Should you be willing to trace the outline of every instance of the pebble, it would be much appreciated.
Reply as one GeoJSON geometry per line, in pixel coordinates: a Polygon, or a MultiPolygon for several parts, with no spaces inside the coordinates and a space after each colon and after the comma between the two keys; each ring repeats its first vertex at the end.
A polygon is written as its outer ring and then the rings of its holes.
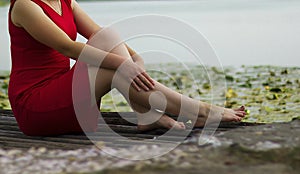
{"type": "MultiPolygon", "coordinates": [[[[211,145],[207,147],[199,147],[197,140],[193,144],[185,145],[180,145],[175,149],[164,155],[159,157],[147,160],[129,160],[127,159],[141,158],[153,153],[164,153],[166,148],[156,145],[145,145],[133,146],[128,149],[116,149],[104,146],[100,148],[96,147],[72,150],[50,150],[46,148],[33,148],[26,150],[13,149],[9,150],[0,149],[0,174],[33,174],[37,173],[50,174],[95,172],[100,173],[105,169],[113,169],[121,167],[131,166],[133,170],[143,171],[148,166],[156,166],[170,168],[170,167],[179,168],[192,168],[196,165],[205,165],[209,164],[210,160],[215,158],[220,159],[218,155],[223,155],[224,151],[226,152],[227,143],[232,144],[236,143],[246,148],[250,148],[256,151],[266,151],[280,148],[293,147],[299,147],[299,130],[294,130],[291,134],[290,125],[299,125],[300,121],[297,120],[291,124],[274,124],[274,128],[269,130],[269,132],[263,136],[256,136],[256,132],[263,130],[268,126],[264,125],[255,127],[239,128],[228,131],[222,135],[217,136],[209,139],[211,145]],[[113,157],[119,155],[127,158],[121,158],[113,157]],[[248,138],[253,140],[250,144],[248,138]]],[[[234,158],[228,159],[224,157],[222,165],[228,166],[240,164],[234,158]]],[[[297,162],[298,156],[295,155],[293,161],[297,162]]],[[[216,164],[214,159],[213,164],[216,164]]]]}
{"type": "Polygon", "coordinates": [[[19,155],[21,152],[21,150],[13,149],[14,150],[9,150],[6,155],[9,157],[13,157],[19,155]]]}
{"type": "Polygon", "coordinates": [[[216,147],[221,146],[221,142],[216,137],[212,136],[203,135],[201,134],[198,139],[198,145],[200,146],[213,145],[211,146],[216,147]]]}
{"type": "Polygon", "coordinates": [[[265,142],[260,142],[256,143],[253,147],[252,145],[251,148],[257,150],[261,151],[265,151],[273,149],[281,148],[281,145],[270,141],[263,141],[265,142]]]}
{"type": "Polygon", "coordinates": [[[137,164],[136,170],[141,170],[145,166],[153,163],[160,164],[164,162],[179,166],[185,167],[189,165],[188,163],[183,163],[181,164],[179,159],[183,158],[187,155],[183,150],[177,149],[173,152],[169,153],[172,155],[166,155],[162,157],[148,160],[129,160],[129,159],[142,158],[152,153],[153,151],[162,152],[167,149],[154,145],[141,145],[139,146],[134,146],[129,149],[114,149],[107,147],[102,147],[102,150],[96,147],[83,149],[69,150],[49,150],[45,148],[31,148],[27,150],[22,150],[16,149],[8,150],[0,149],[0,174],[30,174],[37,173],[50,174],[67,172],[72,173],[76,172],[80,173],[101,171],[105,169],[120,168],[131,165],[136,166],[137,164]],[[128,157],[128,159],[120,158],[112,157],[110,153],[128,157]],[[139,153],[139,156],[134,156],[139,153]],[[135,154],[131,153],[135,151],[135,154]]]}

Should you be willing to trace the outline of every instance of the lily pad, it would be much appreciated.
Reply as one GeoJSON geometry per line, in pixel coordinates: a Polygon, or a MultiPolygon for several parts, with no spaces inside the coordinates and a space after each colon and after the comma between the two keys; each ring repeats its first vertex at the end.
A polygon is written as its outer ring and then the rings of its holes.
{"type": "MultiPolygon", "coordinates": [[[[149,69],[158,71],[148,71],[149,75],[159,82],[174,90],[197,100],[201,100],[207,102],[212,102],[211,99],[215,99],[214,103],[231,108],[236,108],[242,105],[246,106],[246,112],[250,112],[243,120],[243,122],[252,122],[265,123],[290,121],[300,114],[300,87],[299,68],[264,66],[244,66],[237,69],[233,67],[228,68],[210,67],[206,67],[189,64],[185,67],[175,64],[168,64],[146,65],[148,70],[149,69]],[[226,102],[223,100],[218,101],[217,99],[223,99],[226,98],[226,102]],[[185,69],[189,66],[189,70],[185,69]],[[224,69],[226,73],[222,70],[224,69]]],[[[131,111],[130,107],[125,103],[124,98],[116,95],[117,92],[110,93],[101,98],[101,111],[107,111],[111,112],[122,111],[131,111]]],[[[10,109],[10,106],[8,101],[7,90],[9,79],[7,72],[0,81],[0,107],[10,109]]]]}
{"type": "Polygon", "coordinates": [[[270,88],[270,91],[273,92],[280,93],[278,92],[283,92],[283,90],[282,89],[278,87],[273,87],[275,88],[270,88]]]}

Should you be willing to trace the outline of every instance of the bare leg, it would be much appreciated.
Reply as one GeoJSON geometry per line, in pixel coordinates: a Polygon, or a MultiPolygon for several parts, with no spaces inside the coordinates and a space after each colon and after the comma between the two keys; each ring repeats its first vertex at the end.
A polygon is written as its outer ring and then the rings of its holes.
{"type": "MultiPolygon", "coordinates": [[[[161,127],[169,128],[173,127],[176,129],[184,129],[185,127],[183,123],[180,123],[169,117],[158,112],[154,109],[148,109],[142,106],[135,103],[134,100],[129,100],[129,96],[124,98],[131,104],[132,108],[136,113],[138,118],[138,126],[140,130],[146,130],[161,127]]],[[[129,59],[131,59],[130,55],[127,49],[124,44],[118,45],[121,41],[117,34],[113,30],[105,29],[95,35],[93,39],[89,40],[89,44],[93,46],[101,49],[107,51],[120,55],[129,59]]],[[[89,69],[91,87],[95,86],[95,90],[92,88],[91,92],[95,92],[96,99],[99,104],[101,97],[111,90],[112,86],[112,79],[115,73],[114,71],[104,69],[100,69],[91,66],[89,69]]],[[[123,82],[116,86],[124,86],[123,82]]],[[[127,90],[123,89],[123,94],[125,94],[127,90]]]]}
{"type": "Polygon", "coordinates": [[[182,130],[185,129],[185,124],[182,122],[178,122],[166,115],[155,110],[151,109],[149,110],[142,106],[138,104],[134,103],[131,102],[131,104],[132,108],[136,111],[138,120],[138,129],[141,131],[149,130],[163,127],[164,128],[170,129],[173,128],[178,130],[182,130]]]}
{"type": "MultiPolygon", "coordinates": [[[[211,120],[213,122],[219,119],[223,121],[240,121],[244,114],[243,109],[235,110],[230,109],[226,109],[195,100],[182,95],[172,90],[157,82],[155,82],[155,89],[151,91],[147,92],[144,91],[138,92],[130,86],[129,91],[129,98],[126,98],[133,108],[138,114],[146,112],[152,109],[156,109],[160,110],[177,115],[183,115],[195,122],[195,126],[199,127],[203,126],[208,118],[210,112],[214,112],[217,114],[212,114],[211,116],[216,118],[211,120]],[[158,96],[154,97],[152,106],[150,105],[149,100],[150,95],[156,92],[159,92],[163,94],[163,96],[158,96]],[[166,107],[162,107],[165,105],[166,104],[166,107]],[[164,101],[168,101],[165,103],[164,101]],[[139,103],[138,105],[135,103],[139,103]]],[[[100,98],[112,89],[111,83],[115,72],[111,70],[94,68],[97,72],[95,97],[100,98]]],[[[164,115],[161,120],[159,120],[155,126],[170,127],[169,125],[177,125],[174,120],[164,115]]],[[[124,84],[129,82],[124,82],[120,81],[116,86],[112,86],[119,90],[126,97],[127,90],[124,84]]],[[[140,126],[141,129],[148,129],[144,126],[140,126]]],[[[178,129],[183,126],[179,123],[178,129]]],[[[153,128],[152,124],[149,128],[153,128]]],[[[152,118],[155,120],[158,118],[152,118]]],[[[155,114],[154,110],[152,113],[155,114]]],[[[154,117],[156,115],[151,115],[154,117]]]]}
{"type": "MultiPolygon", "coordinates": [[[[155,82],[155,90],[148,92],[138,92],[131,87],[129,92],[130,96],[130,100],[143,106],[148,109],[152,108],[160,110],[176,115],[186,116],[194,122],[196,127],[200,127],[204,125],[209,116],[213,117],[208,121],[213,122],[220,120],[223,121],[241,121],[242,117],[245,115],[244,108],[236,109],[238,110],[227,109],[196,100],[193,99],[178,93],[163,85],[158,82],[155,82]],[[152,94],[157,92],[159,92],[163,95],[161,96],[156,95],[151,103],[151,107],[149,103],[149,98],[152,94]]],[[[123,90],[121,86],[121,93],[123,90]]]]}
{"type": "MultiPolygon", "coordinates": [[[[143,91],[139,92],[130,86],[129,82],[121,78],[117,82],[112,84],[112,80],[115,74],[115,71],[106,69],[99,69],[95,67],[91,67],[89,70],[90,71],[95,73],[90,73],[96,75],[95,86],[95,96],[99,99],[114,87],[118,89],[132,106],[134,107],[133,109],[139,112],[144,112],[148,110],[154,113],[156,112],[152,111],[156,109],[177,115],[182,115],[187,117],[195,122],[195,126],[203,126],[208,118],[209,115],[211,115],[213,119],[208,120],[212,122],[220,120],[225,121],[240,121],[245,114],[243,109],[235,110],[230,109],[226,109],[195,100],[191,98],[182,95],[166,87],[158,82],[155,82],[155,89],[149,92],[143,91]],[[152,101],[150,105],[149,101],[149,97],[152,97],[152,101]],[[162,95],[152,95],[157,93],[162,95]]],[[[112,50],[109,49],[111,43],[118,43],[115,39],[119,39],[114,35],[106,34],[105,38],[101,44],[98,48],[103,49],[122,56],[126,57],[130,59],[130,56],[124,44],[120,44],[112,50]],[[110,39],[112,41],[110,44],[110,39]]],[[[162,120],[163,127],[168,127],[169,124],[162,120]]],[[[167,122],[174,122],[170,117],[167,122]]],[[[168,118],[165,116],[161,118],[168,118]]]]}
{"type": "MultiPolygon", "coordinates": [[[[134,102],[134,100],[130,100],[130,99],[125,97],[127,101],[131,104],[132,109],[136,112],[138,120],[138,129],[142,131],[158,128],[160,128],[160,127],[169,129],[173,127],[176,129],[180,130],[185,129],[185,125],[181,122],[178,122],[164,114],[162,114],[159,112],[153,109],[147,108],[134,102]]],[[[114,71],[105,69],[99,69],[95,67],[91,67],[89,68],[90,74],[97,74],[97,76],[95,84],[95,95],[98,103],[100,102],[100,98],[110,91],[113,87],[111,85],[112,79],[115,73],[114,71]]],[[[121,83],[117,86],[124,86],[124,82],[119,82],[121,83]]]]}

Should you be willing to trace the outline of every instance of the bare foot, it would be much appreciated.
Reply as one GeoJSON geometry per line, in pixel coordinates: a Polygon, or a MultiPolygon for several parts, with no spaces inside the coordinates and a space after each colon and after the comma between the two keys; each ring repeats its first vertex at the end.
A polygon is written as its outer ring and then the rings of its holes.
{"type": "Polygon", "coordinates": [[[147,131],[155,129],[162,128],[170,129],[174,127],[174,129],[179,130],[185,130],[186,128],[183,122],[180,122],[176,121],[168,116],[167,115],[163,115],[159,120],[154,123],[147,125],[139,125],[138,123],[138,130],[141,131],[147,131]]]}
{"type": "Polygon", "coordinates": [[[194,127],[203,127],[206,123],[208,120],[208,124],[216,123],[220,121],[227,122],[240,122],[245,115],[246,115],[244,106],[239,107],[241,108],[234,109],[222,108],[222,107],[207,105],[206,107],[206,111],[205,111],[198,117],[194,127]]]}

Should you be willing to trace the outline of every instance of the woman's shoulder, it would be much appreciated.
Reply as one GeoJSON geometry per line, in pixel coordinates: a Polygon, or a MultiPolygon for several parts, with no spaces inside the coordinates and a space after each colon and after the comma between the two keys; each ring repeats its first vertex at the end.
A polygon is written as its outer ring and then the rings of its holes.
{"type": "Polygon", "coordinates": [[[40,6],[39,6],[31,0],[15,0],[14,4],[11,5],[14,6],[10,8],[12,8],[11,10],[15,12],[17,14],[23,14],[21,15],[28,14],[33,14],[42,12],[42,10],[40,6]]]}
{"type": "Polygon", "coordinates": [[[12,4],[14,7],[20,7],[20,9],[35,8],[39,7],[38,6],[35,2],[34,4],[34,1],[30,0],[14,0],[12,4]]]}
{"type": "Polygon", "coordinates": [[[26,20],[23,18],[25,18],[29,15],[38,15],[39,12],[42,12],[42,10],[38,5],[34,3],[30,0],[14,0],[11,4],[10,10],[12,22],[16,24],[18,20],[18,18],[22,18],[22,20],[26,20]]]}
{"type": "Polygon", "coordinates": [[[18,4],[24,4],[22,5],[28,4],[32,4],[32,0],[11,0],[11,3],[18,4]]]}

